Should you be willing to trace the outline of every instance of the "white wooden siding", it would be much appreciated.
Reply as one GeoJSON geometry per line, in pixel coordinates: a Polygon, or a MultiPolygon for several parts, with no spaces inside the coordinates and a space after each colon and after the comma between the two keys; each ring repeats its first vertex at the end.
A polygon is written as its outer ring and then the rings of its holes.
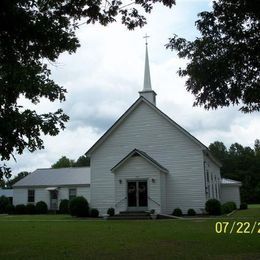
{"type": "MultiPolygon", "coordinates": [[[[45,188],[47,187],[30,187],[26,188],[13,188],[14,192],[13,203],[15,205],[21,204],[25,204],[25,206],[28,202],[28,198],[27,196],[28,192],[28,189],[34,189],[35,191],[35,204],[40,201],[44,201],[47,205],[49,209],[50,207],[50,192],[45,188]]],[[[69,199],[69,189],[72,188],[76,188],[77,190],[77,196],[81,196],[85,197],[90,203],[90,187],[83,186],[77,187],[74,186],[70,187],[63,187],[59,188],[58,199],[58,206],[62,199],[69,199]]]]}
{"type": "Polygon", "coordinates": [[[165,175],[165,173],[160,173],[160,171],[140,156],[136,156],[129,158],[127,162],[116,170],[114,174],[115,174],[115,191],[116,211],[118,212],[127,210],[127,180],[147,180],[148,192],[148,210],[154,209],[157,213],[161,213],[161,192],[160,183],[161,179],[160,176],[161,174],[165,175]],[[118,182],[122,179],[122,183],[118,182]],[[154,182],[151,180],[154,179],[154,182]]]}
{"type": "Polygon", "coordinates": [[[166,192],[166,176],[169,174],[165,174],[161,173],[160,178],[160,184],[161,200],[161,213],[166,212],[167,206],[166,208],[167,204],[166,206],[167,199],[166,192]]]}
{"type": "Polygon", "coordinates": [[[208,188],[208,197],[206,197],[206,192],[205,195],[205,202],[209,199],[216,199],[220,200],[220,186],[221,178],[219,165],[218,167],[215,162],[214,162],[206,155],[204,155],[205,179],[205,184],[208,188]],[[209,183],[207,180],[207,174],[209,174],[209,183]]]}
{"type": "Polygon", "coordinates": [[[174,208],[179,207],[185,212],[189,208],[193,208],[198,211],[205,206],[203,153],[201,147],[190,139],[153,109],[142,101],[131,114],[112,133],[92,154],[91,159],[91,206],[99,209],[101,213],[105,213],[107,209],[115,204],[115,197],[114,176],[109,170],[114,166],[130,152],[135,148],[142,150],[170,171],[166,178],[166,193],[167,199],[165,213],[172,213],[174,208]]]}
{"type": "Polygon", "coordinates": [[[236,185],[223,185],[222,183],[221,188],[221,203],[229,202],[232,201],[236,203],[237,208],[239,208],[241,203],[240,198],[240,187],[236,185]]]}

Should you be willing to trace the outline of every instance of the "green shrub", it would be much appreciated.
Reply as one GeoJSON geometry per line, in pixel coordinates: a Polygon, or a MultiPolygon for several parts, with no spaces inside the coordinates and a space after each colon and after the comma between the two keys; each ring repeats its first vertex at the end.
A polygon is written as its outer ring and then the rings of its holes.
{"type": "Polygon", "coordinates": [[[40,201],[36,203],[35,209],[37,214],[47,214],[48,210],[47,204],[43,201],[40,201]]]}
{"type": "Polygon", "coordinates": [[[244,210],[248,209],[248,207],[247,203],[241,203],[240,208],[240,210],[244,210]]]}
{"type": "Polygon", "coordinates": [[[88,216],[89,208],[88,201],[83,197],[75,197],[77,198],[73,198],[69,203],[69,210],[71,215],[73,216],[80,217],[84,217],[88,216]]]}
{"type": "Polygon", "coordinates": [[[59,205],[59,213],[64,214],[69,214],[69,201],[68,199],[65,199],[61,200],[61,201],[59,205]]]}
{"type": "Polygon", "coordinates": [[[195,210],[191,208],[190,209],[189,208],[187,212],[188,216],[195,216],[196,214],[195,210]]]}
{"type": "Polygon", "coordinates": [[[115,209],[114,208],[110,208],[107,210],[107,214],[110,216],[114,216],[115,214],[115,209]]]}
{"type": "Polygon", "coordinates": [[[5,196],[1,196],[0,199],[0,214],[7,213],[7,209],[6,209],[7,207],[10,203],[9,199],[5,196]]]}
{"type": "Polygon", "coordinates": [[[8,204],[6,208],[6,212],[9,214],[15,214],[15,208],[12,204],[8,204]]]}
{"type": "Polygon", "coordinates": [[[228,202],[224,203],[221,207],[221,210],[222,214],[227,214],[231,212],[236,209],[236,204],[233,202],[228,202]]]}
{"type": "Polygon", "coordinates": [[[206,211],[211,215],[220,215],[221,213],[221,205],[219,200],[215,199],[210,199],[206,202],[205,207],[206,211]]]}
{"type": "Polygon", "coordinates": [[[36,209],[34,204],[27,204],[26,207],[26,214],[27,214],[31,215],[36,214],[36,209]]]}
{"type": "Polygon", "coordinates": [[[15,206],[15,214],[20,214],[18,215],[22,214],[25,214],[26,212],[26,206],[23,204],[19,204],[15,206]]]}
{"type": "Polygon", "coordinates": [[[177,216],[182,216],[183,214],[181,209],[179,208],[175,208],[173,211],[172,215],[177,216]]]}
{"type": "Polygon", "coordinates": [[[90,216],[93,218],[98,218],[99,214],[99,211],[97,209],[93,208],[90,210],[90,216]]]}

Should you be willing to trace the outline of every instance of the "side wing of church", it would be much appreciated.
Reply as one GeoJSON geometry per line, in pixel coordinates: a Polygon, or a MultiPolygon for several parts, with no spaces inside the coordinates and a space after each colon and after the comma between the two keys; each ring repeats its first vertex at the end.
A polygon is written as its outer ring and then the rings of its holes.
{"type": "Polygon", "coordinates": [[[116,212],[125,211],[133,211],[154,210],[158,213],[172,214],[173,209],[179,207],[185,212],[190,208],[195,209],[197,213],[202,213],[204,209],[206,200],[210,198],[220,199],[220,186],[221,182],[220,169],[220,163],[213,157],[205,146],[156,107],[156,94],[151,87],[148,54],[146,45],[146,54],[144,86],[139,98],[97,142],[86,154],[91,157],[91,206],[99,209],[102,213],[106,213],[107,209],[111,207],[115,208],[116,212]]]}

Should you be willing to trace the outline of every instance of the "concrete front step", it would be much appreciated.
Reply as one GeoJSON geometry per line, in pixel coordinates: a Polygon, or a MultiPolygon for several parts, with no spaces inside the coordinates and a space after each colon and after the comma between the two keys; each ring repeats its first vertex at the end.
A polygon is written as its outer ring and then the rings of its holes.
{"type": "Polygon", "coordinates": [[[121,212],[117,215],[127,216],[131,215],[132,216],[150,216],[150,213],[149,212],[145,212],[131,211],[123,211],[121,212]]]}
{"type": "Polygon", "coordinates": [[[142,215],[142,216],[135,215],[125,216],[120,215],[116,215],[114,216],[108,217],[108,220],[147,220],[151,219],[150,216],[146,216],[142,215]]]}
{"type": "Polygon", "coordinates": [[[126,212],[121,212],[118,214],[114,216],[110,217],[107,218],[110,220],[136,220],[140,219],[142,220],[147,219],[151,219],[150,214],[147,212],[132,212],[124,211],[126,212]]]}

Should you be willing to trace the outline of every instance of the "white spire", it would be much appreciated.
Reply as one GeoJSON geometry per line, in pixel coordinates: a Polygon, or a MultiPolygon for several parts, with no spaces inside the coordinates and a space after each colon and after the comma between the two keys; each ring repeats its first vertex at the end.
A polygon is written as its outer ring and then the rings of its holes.
{"type": "Polygon", "coordinates": [[[149,64],[148,50],[147,41],[146,44],[146,48],[145,61],[145,65],[144,78],[143,91],[145,91],[152,90],[151,83],[150,71],[149,64]]]}
{"type": "Polygon", "coordinates": [[[146,39],[146,47],[145,60],[145,64],[144,79],[143,90],[139,92],[140,96],[144,97],[146,99],[153,104],[156,105],[156,93],[152,90],[150,73],[149,62],[148,51],[148,47],[147,38],[150,37],[146,35],[144,38],[146,39]]]}

